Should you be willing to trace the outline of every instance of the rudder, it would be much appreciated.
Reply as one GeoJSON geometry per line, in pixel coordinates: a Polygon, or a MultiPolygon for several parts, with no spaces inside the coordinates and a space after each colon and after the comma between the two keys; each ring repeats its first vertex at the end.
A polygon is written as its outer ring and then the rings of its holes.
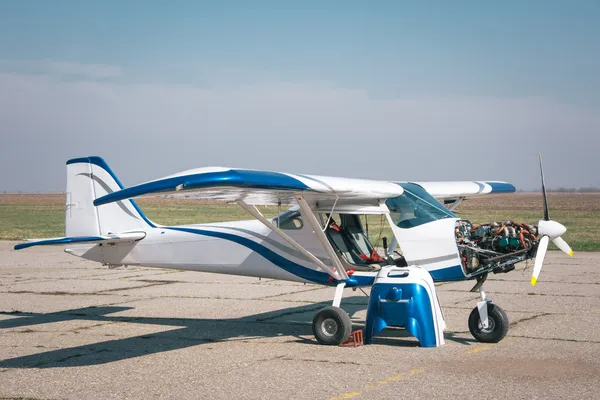
{"type": "Polygon", "coordinates": [[[72,159],[67,162],[66,224],[66,236],[89,236],[107,234],[113,234],[131,231],[145,231],[150,227],[154,227],[153,223],[146,218],[133,200],[125,200],[96,207],[92,203],[97,198],[124,188],[105,161],[99,157],[88,157],[72,159]]]}

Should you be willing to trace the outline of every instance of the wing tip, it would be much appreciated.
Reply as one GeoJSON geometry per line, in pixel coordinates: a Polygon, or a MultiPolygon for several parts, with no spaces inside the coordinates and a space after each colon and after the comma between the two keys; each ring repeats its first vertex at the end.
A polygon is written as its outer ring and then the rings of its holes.
{"type": "Polygon", "coordinates": [[[488,184],[491,188],[491,194],[511,193],[515,193],[516,191],[516,187],[512,184],[505,182],[494,182],[488,181],[484,183],[488,184]]]}

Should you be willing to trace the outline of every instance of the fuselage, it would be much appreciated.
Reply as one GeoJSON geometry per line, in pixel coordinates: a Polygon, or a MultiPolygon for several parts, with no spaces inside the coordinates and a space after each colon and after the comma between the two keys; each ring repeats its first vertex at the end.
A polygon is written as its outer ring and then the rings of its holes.
{"type": "MultiPolygon", "coordinates": [[[[111,245],[78,245],[67,248],[65,252],[90,260],[110,265],[130,265],[206,272],[247,276],[310,283],[333,285],[338,283],[279,236],[257,220],[240,221],[193,225],[148,227],[145,238],[136,242],[111,245]]],[[[284,230],[287,234],[327,265],[334,265],[307,223],[298,228],[284,230]]],[[[355,271],[347,282],[347,286],[370,286],[375,278],[377,272],[363,271],[355,271]]],[[[448,273],[438,260],[434,259],[432,276],[439,276],[438,281],[465,279],[464,273],[459,276],[454,275],[447,279],[448,273]]],[[[459,265],[451,265],[454,272],[457,266],[461,272],[459,265]]]]}

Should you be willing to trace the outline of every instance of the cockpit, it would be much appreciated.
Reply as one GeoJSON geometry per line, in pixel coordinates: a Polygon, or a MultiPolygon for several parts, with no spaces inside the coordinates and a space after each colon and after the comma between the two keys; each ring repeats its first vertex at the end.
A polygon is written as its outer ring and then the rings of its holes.
{"type": "Polygon", "coordinates": [[[369,240],[363,229],[359,216],[354,214],[339,214],[339,219],[340,223],[339,226],[333,216],[328,217],[328,224],[325,233],[333,247],[350,263],[356,265],[368,265],[385,263],[386,259],[380,256],[373,245],[369,240]]]}
{"type": "MultiPolygon", "coordinates": [[[[397,264],[399,256],[392,257],[382,256],[377,251],[377,247],[387,247],[387,238],[383,237],[379,231],[376,242],[372,243],[362,221],[363,218],[368,228],[367,215],[339,213],[319,213],[321,225],[328,240],[347,270],[351,269],[360,270],[377,270],[382,265],[397,264]]],[[[303,229],[304,224],[300,210],[296,207],[293,207],[273,219],[273,223],[294,238],[303,233],[293,233],[303,229]]],[[[378,224],[378,229],[383,229],[383,218],[382,224],[378,224]]]]}
{"type": "MultiPolygon", "coordinates": [[[[377,248],[384,248],[384,252],[387,253],[387,238],[384,239],[382,232],[388,226],[385,215],[389,208],[389,215],[392,223],[408,233],[408,229],[421,226],[428,223],[440,220],[458,218],[449,210],[419,185],[411,183],[400,183],[404,191],[403,195],[385,201],[386,209],[379,212],[372,210],[366,214],[361,214],[351,211],[350,213],[323,211],[317,213],[321,220],[321,226],[328,240],[347,270],[352,268],[358,270],[376,270],[381,266],[389,264],[404,265],[406,262],[403,256],[390,250],[390,254],[378,254],[377,248]],[[377,233],[369,235],[368,221],[377,215],[381,217],[377,233]],[[370,235],[374,242],[369,239],[370,235]]],[[[293,207],[273,219],[273,223],[294,237],[306,237],[300,232],[304,229],[303,217],[298,207],[293,207]]],[[[455,246],[452,229],[449,234],[450,242],[455,246]]],[[[405,245],[410,247],[410,243],[403,243],[402,248],[403,254],[405,245]]],[[[402,235],[399,231],[394,234],[402,235]]],[[[394,241],[394,248],[398,242],[394,241]]]]}

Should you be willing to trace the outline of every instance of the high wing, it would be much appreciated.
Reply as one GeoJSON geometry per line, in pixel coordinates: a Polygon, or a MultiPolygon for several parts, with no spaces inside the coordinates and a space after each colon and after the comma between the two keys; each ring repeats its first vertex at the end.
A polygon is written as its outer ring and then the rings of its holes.
{"type": "Polygon", "coordinates": [[[479,197],[491,194],[500,194],[513,193],[517,190],[513,185],[505,182],[497,181],[442,181],[440,182],[413,182],[424,188],[427,192],[447,205],[451,211],[455,210],[464,200],[468,198],[479,197]]]}
{"type": "Polygon", "coordinates": [[[379,200],[400,196],[403,192],[402,186],[392,182],[295,174],[243,169],[231,169],[215,167],[208,167],[186,171],[110,193],[93,201],[96,206],[143,195],[187,192],[191,197],[202,200],[218,200],[230,202],[242,201],[252,205],[271,205],[296,203],[294,196],[300,192],[307,201],[364,204],[377,204],[379,200]]]}
{"type": "Polygon", "coordinates": [[[434,197],[441,199],[448,199],[469,198],[492,194],[514,193],[517,189],[513,185],[505,182],[495,181],[448,181],[446,182],[412,182],[421,186],[434,197]]]}

